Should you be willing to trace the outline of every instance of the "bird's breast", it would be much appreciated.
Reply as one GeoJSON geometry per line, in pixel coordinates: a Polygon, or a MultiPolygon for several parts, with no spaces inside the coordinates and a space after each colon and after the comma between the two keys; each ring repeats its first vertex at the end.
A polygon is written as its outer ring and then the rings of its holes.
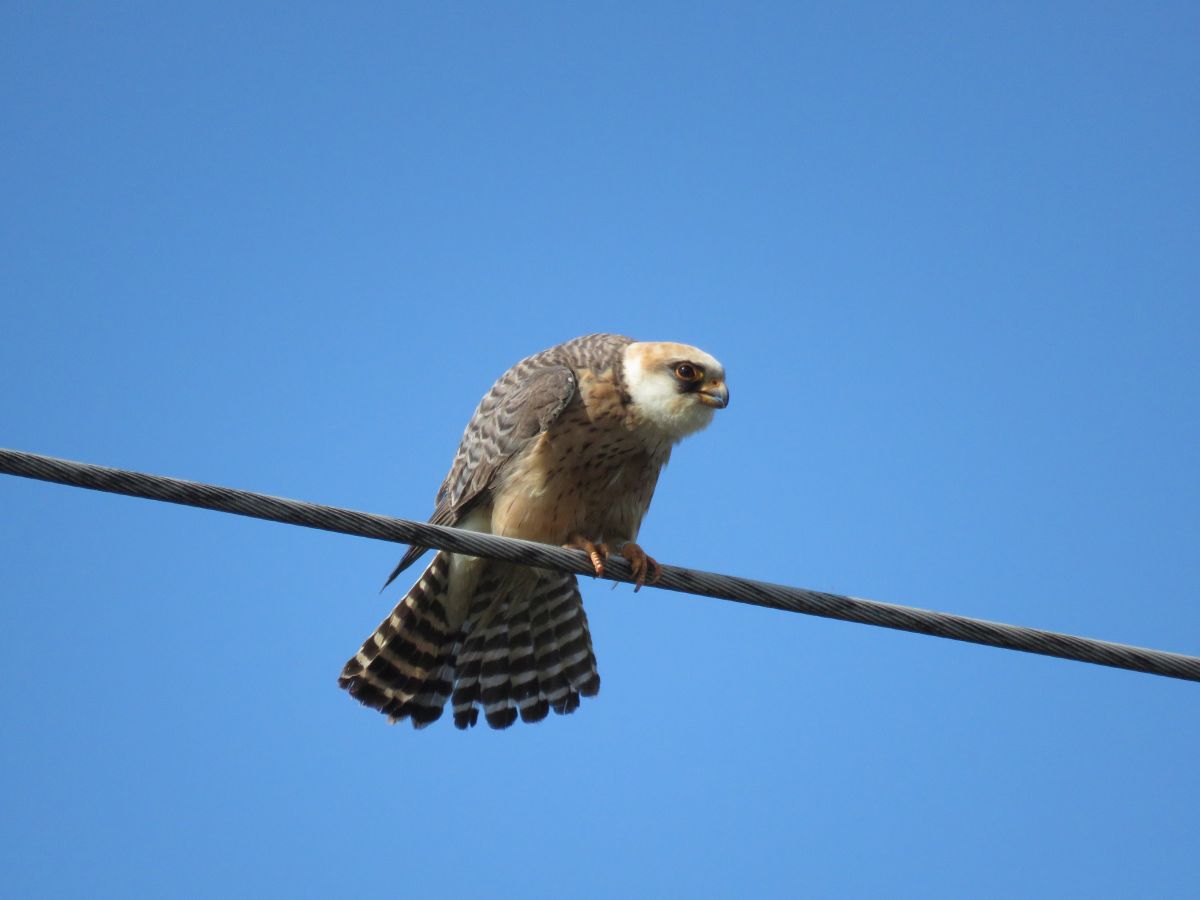
{"type": "Polygon", "coordinates": [[[493,498],[492,533],[549,543],[564,543],[577,533],[599,539],[615,520],[635,519],[639,523],[662,464],[635,433],[624,428],[619,420],[593,417],[582,403],[567,411],[550,429],[537,437],[526,451],[512,461],[493,498]]]}

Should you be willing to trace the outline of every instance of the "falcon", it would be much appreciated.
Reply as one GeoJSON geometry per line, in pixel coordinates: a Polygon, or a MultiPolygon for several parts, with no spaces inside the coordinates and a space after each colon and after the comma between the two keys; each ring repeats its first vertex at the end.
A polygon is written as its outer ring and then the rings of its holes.
{"type": "MultiPolygon", "coordinates": [[[[677,442],[708,425],[715,410],[726,407],[729,399],[723,366],[712,356],[692,346],[666,342],[640,342],[619,335],[595,334],[573,339],[522,360],[503,374],[481,401],[468,424],[448,475],[438,491],[432,523],[585,550],[598,577],[611,552],[628,559],[639,587],[658,578],[659,566],[635,541],[661,471],[677,442]]],[[[537,722],[553,712],[568,714],[599,690],[600,681],[576,575],[439,551],[416,583],[344,667],[338,682],[357,700],[397,721],[408,719],[418,729],[438,719],[450,699],[456,727],[476,725],[481,707],[490,727],[505,728],[517,721],[537,722]]],[[[390,576],[388,584],[429,549],[413,545],[390,576]]]]}

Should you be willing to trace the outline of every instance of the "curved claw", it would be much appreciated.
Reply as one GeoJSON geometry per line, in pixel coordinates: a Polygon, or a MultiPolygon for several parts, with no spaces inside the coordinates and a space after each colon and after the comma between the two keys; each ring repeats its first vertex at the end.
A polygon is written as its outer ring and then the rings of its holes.
{"type": "Polygon", "coordinates": [[[573,549],[582,550],[587,553],[597,577],[603,577],[605,570],[605,564],[609,555],[608,546],[604,543],[595,543],[580,535],[574,535],[562,546],[566,549],[573,549]]]}
{"type": "Polygon", "coordinates": [[[635,580],[635,593],[646,584],[655,584],[661,576],[661,565],[651,557],[638,545],[632,542],[627,542],[621,549],[620,553],[630,564],[635,580]]]}

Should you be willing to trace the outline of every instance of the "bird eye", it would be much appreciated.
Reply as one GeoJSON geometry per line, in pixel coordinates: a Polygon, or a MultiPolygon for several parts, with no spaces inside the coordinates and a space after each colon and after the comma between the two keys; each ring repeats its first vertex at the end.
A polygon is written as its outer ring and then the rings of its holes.
{"type": "Polygon", "coordinates": [[[703,371],[694,365],[687,363],[681,363],[675,367],[674,372],[677,377],[683,381],[690,382],[699,380],[703,378],[703,371]]]}

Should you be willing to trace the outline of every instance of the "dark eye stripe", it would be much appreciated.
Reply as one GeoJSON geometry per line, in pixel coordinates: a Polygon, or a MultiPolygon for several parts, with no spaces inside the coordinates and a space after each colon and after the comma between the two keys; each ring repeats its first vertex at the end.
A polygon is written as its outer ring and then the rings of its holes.
{"type": "Polygon", "coordinates": [[[693,392],[698,390],[703,383],[705,374],[703,366],[687,361],[675,361],[670,364],[670,369],[676,380],[677,390],[681,393],[693,392]]]}

